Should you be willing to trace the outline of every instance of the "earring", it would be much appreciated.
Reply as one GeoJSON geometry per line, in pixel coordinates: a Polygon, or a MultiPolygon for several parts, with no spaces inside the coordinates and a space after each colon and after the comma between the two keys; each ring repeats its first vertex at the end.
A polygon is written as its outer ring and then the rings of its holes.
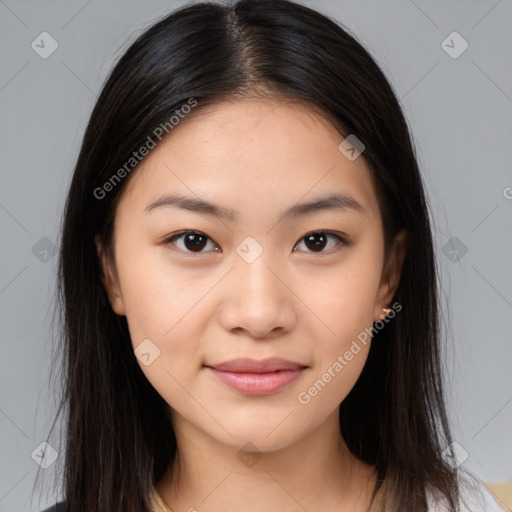
{"type": "Polygon", "coordinates": [[[383,308],[384,314],[380,314],[381,318],[385,318],[392,310],[389,308],[383,308]]]}

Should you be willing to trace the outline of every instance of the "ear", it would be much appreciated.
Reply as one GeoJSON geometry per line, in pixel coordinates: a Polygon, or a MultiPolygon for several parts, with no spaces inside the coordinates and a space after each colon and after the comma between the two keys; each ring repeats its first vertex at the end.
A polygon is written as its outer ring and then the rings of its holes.
{"type": "Polygon", "coordinates": [[[102,283],[108,295],[112,308],[116,314],[123,316],[125,315],[125,308],[116,272],[110,260],[103,249],[99,235],[95,235],[95,244],[97,249],[97,253],[100,266],[101,276],[102,283]]]}
{"type": "Polygon", "coordinates": [[[389,249],[389,254],[382,273],[381,282],[379,286],[374,313],[374,322],[381,320],[385,314],[382,309],[389,306],[399,285],[403,262],[406,254],[406,246],[407,234],[404,229],[395,236],[389,249]]]}

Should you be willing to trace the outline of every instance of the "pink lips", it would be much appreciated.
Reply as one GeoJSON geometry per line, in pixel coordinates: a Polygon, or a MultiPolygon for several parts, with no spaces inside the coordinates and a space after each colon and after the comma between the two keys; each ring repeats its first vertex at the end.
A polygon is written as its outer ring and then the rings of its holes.
{"type": "Polygon", "coordinates": [[[277,358],[271,358],[260,361],[246,358],[241,358],[219,364],[208,366],[206,367],[223,382],[232,388],[242,393],[250,395],[265,395],[273,393],[282,388],[297,378],[306,367],[297,363],[277,358]]]}

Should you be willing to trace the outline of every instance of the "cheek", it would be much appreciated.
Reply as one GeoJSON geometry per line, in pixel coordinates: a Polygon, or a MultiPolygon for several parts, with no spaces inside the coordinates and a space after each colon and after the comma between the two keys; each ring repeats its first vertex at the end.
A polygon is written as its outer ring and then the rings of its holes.
{"type": "Polygon", "coordinates": [[[346,261],[344,265],[340,266],[339,271],[334,271],[321,281],[317,281],[318,285],[311,288],[304,301],[321,321],[316,329],[324,341],[327,350],[337,352],[350,345],[351,341],[367,328],[372,326],[374,309],[379,283],[379,262],[369,258],[354,257],[346,261]]]}
{"type": "Polygon", "coordinates": [[[300,404],[312,404],[319,415],[332,410],[340,404],[350,392],[359,378],[367,359],[371,344],[371,322],[368,328],[361,317],[339,317],[335,325],[336,335],[325,335],[321,338],[316,338],[317,342],[314,354],[314,364],[308,378],[306,379],[297,398],[300,404]]]}
{"type": "MultiPolygon", "coordinates": [[[[185,392],[180,385],[190,379],[190,375],[199,370],[201,361],[199,341],[208,317],[201,300],[205,292],[205,281],[196,279],[186,270],[171,267],[163,249],[152,247],[133,250],[123,252],[123,241],[119,240],[119,246],[117,266],[131,341],[140,367],[146,377],[156,390],[171,404],[185,392]]],[[[182,399],[187,400],[186,392],[182,399]]]]}
{"type": "MultiPolygon", "coordinates": [[[[186,270],[174,267],[166,259],[165,250],[161,248],[150,247],[146,249],[134,250],[128,253],[126,257],[120,257],[118,263],[118,270],[125,310],[132,340],[135,345],[145,338],[151,338],[160,344],[168,346],[168,341],[187,324],[190,316],[194,316],[197,323],[196,308],[205,292],[205,281],[196,279],[192,273],[186,270]]],[[[120,245],[120,255],[122,250],[120,245]]]]}
{"type": "Polygon", "coordinates": [[[305,301],[321,320],[316,323],[314,339],[317,341],[314,352],[314,371],[303,390],[310,397],[311,401],[318,400],[317,406],[324,404],[329,407],[341,403],[351,390],[359,377],[366,362],[371,342],[374,306],[380,279],[380,261],[376,257],[377,251],[360,252],[347,259],[337,272],[330,273],[329,279],[316,281],[320,285],[312,288],[305,301]]]}

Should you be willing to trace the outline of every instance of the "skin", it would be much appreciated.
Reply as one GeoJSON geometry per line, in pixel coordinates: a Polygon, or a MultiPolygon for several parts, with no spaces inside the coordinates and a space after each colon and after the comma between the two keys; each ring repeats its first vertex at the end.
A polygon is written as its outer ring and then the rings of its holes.
{"type": "Polygon", "coordinates": [[[391,303],[399,281],[405,250],[405,233],[399,234],[386,261],[381,216],[370,173],[362,156],[350,162],[337,147],[345,138],[306,103],[248,99],[210,106],[184,120],[143,160],[128,182],[115,214],[114,257],[108,258],[96,240],[104,271],[104,282],[115,313],[127,317],[133,348],[148,338],[161,352],[148,367],[138,360],[144,374],[167,403],[178,445],[179,459],[155,486],[166,504],[175,511],[282,511],[324,510],[361,512],[368,509],[375,484],[375,471],[350,453],[339,429],[339,406],[360,376],[371,344],[367,344],[307,405],[297,401],[298,392],[307,391],[367,327],[383,317],[382,309],[391,303]],[[261,359],[276,356],[308,366],[294,382],[269,396],[247,396],[228,387],[203,366],[242,357],[261,359]],[[324,210],[291,220],[281,219],[281,212],[294,204],[326,196],[335,191],[349,194],[364,206],[364,215],[352,210],[324,210]],[[207,200],[239,212],[237,221],[222,220],[174,207],[145,208],[159,198],[172,193],[207,200]],[[332,231],[346,237],[347,246],[330,237],[318,251],[303,238],[315,231],[332,231]],[[235,250],[250,235],[264,251],[249,264],[235,250]],[[199,231],[207,236],[202,250],[182,238],[166,244],[165,239],[184,230],[199,231]],[[250,466],[243,463],[237,452],[250,441],[260,458],[250,466]]]}

